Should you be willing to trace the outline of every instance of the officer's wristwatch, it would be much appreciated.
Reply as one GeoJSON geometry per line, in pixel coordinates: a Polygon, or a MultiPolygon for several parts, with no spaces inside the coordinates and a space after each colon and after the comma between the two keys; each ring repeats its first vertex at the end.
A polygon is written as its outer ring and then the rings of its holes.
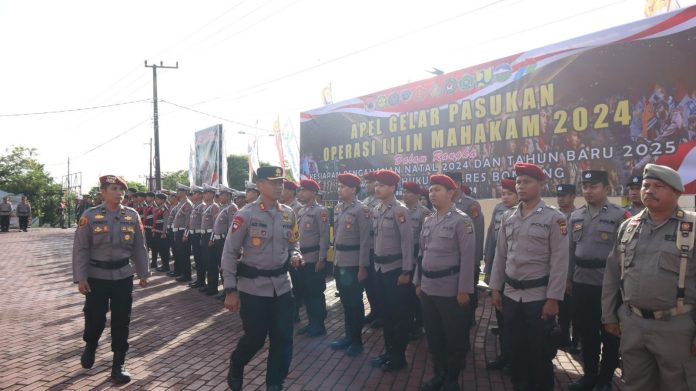
{"type": "Polygon", "coordinates": [[[235,292],[237,292],[237,288],[224,288],[224,293],[227,294],[235,292]]]}

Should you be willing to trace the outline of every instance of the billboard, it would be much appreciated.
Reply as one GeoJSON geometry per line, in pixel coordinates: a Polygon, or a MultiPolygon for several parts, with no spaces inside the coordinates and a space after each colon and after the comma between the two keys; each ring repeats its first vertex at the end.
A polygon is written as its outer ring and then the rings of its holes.
{"type": "Polygon", "coordinates": [[[194,163],[189,165],[195,173],[193,183],[200,186],[204,184],[213,185],[222,184],[227,185],[226,158],[223,125],[220,124],[195,132],[195,146],[194,163]]]}
{"type": "Polygon", "coordinates": [[[671,166],[679,171],[690,195],[696,193],[696,70],[696,7],[691,7],[545,47],[513,55],[487,63],[301,113],[301,173],[319,181],[334,199],[337,173],[349,171],[360,175],[377,168],[388,168],[399,172],[404,180],[427,183],[429,175],[438,172],[461,172],[464,181],[478,198],[497,198],[497,185],[501,178],[511,176],[514,162],[527,162],[541,165],[550,179],[544,195],[550,195],[554,185],[562,183],[579,183],[582,169],[608,170],[613,195],[621,195],[630,176],[641,172],[646,163],[655,162],[671,166]]]}

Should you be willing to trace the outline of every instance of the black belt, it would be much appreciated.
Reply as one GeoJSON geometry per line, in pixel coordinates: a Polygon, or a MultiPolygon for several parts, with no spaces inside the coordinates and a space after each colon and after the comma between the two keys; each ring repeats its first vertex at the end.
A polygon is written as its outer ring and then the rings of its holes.
{"type": "Polygon", "coordinates": [[[600,259],[582,259],[576,258],[575,261],[575,265],[580,266],[578,267],[593,269],[604,268],[606,265],[606,260],[600,259]]]}
{"type": "Polygon", "coordinates": [[[237,264],[237,277],[251,278],[264,277],[274,277],[283,275],[288,272],[288,263],[285,263],[282,267],[275,269],[259,269],[255,267],[246,264],[241,262],[237,264]]]}
{"type": "Polygon", "coordinates": [[[423,275],[428,278],[433,279],[445,277],[458,274],[460,271],[460,265],[455,266],[442,270],[430,271],[423,269],[422,272],[423,275]]]}
{"type": "Polygon", "coordinates": [[[511,278],[506,275],[505,278],[505,283],[516,289],[522,290],[539,287],[548,285],[549,280],[549,275],[540,278],[529,280],[516,280],[511,278]]]}
{"type": "Polygon", "coordinates": [[[374,258],[374,262],[380,264],[385,264],[393,262],[402,259],[402,254],[394,254],[390,255],[380,256],[375,255],[374,258]]]}
{"type": "Polygon", "coordinates": [[[320,246],[318,245],[314,245],[316,246],[302,247],[300,248],[300,252],[304,254],[320,251],[320,246]]]}
{"type": "Polygon", "coordinates": [[[349,245],[335,244],[334,246],[335,250],[340,251],[357,251],[360,249],[360,245],[349,245]]]}
{"type": "Polygon", "coordinates": [[[123,267],[129,264],[130,262],[129,258],[124,258],[126,259],[122,259],[114,261],[101,261],[90,259],[90,265],[94,266],[98,268],[107,269],[118,269],[123,267]]]}

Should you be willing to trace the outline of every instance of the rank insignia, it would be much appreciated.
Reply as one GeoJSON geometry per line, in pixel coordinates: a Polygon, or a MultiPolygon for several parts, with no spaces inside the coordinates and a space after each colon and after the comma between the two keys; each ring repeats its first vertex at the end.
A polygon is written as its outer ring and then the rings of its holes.
{"type": "Polygon", "coordinates": [[[98,214],[93,217],[96,219],[104,219],[105,217],[105,216],[101,214],[98,214]]]}
{"type": "Polygon", "coordinates": [[[403,213],[399,213],[398,216],[398,220],[400,224],[401,224],[405,223],[406,219],[404,214],[403,213]]]}
{"type": "Polygon", "coordinates": [[[573,232],[581,231],[583,227],[583,224],[579,223],[577,223],[573,225],[573,232]]]}
{"type": "Polygon", "coordinates": [[[559,219],[557,222],[559,226],[560,232],[563,236],[567,235],[568,231],[567,230],[567,223],[565,219],[559,219]]]}
{"type": "Polygon", "coordinates": [[[87,224],[88,223],[88,219],[84,216],[80,218],[79,222],[79,226],[81,227],[87,224]]]}
{"type": "Polygon", "coordinates": [[[106,231],[100,226],[96,226],[94,229],[94,233],[100,233],[106,231]]]}

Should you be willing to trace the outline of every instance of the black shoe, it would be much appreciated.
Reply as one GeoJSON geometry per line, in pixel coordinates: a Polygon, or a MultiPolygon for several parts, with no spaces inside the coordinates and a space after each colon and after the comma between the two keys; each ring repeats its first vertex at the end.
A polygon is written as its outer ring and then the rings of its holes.
{"type": "Polygon", "coordinates": [[[167,273],[167,276],[172,277],[179,277],[183,275],[180,273],[178,273],[174,271],[171,271],[167,273]]]}
{"type": "Polygon", "coordinates": [[[439,391],[445,382],[445,375],[444,370],[439,369],[435,369],[435,375],[430,379],[421,384],[421,391],[439,391]]]}
{"type": "Polygon", "coordinates": [[[383,321],[380,319],[376,319],[370,323],[369,326],[370,328],[374,329],[378,329],[383,327],[383,321]]]}
{"type": "Polygon", "coordinates": [[[203,293],[208,291],[208,286],[206,285],[204,285],[198,288],[199,292],[202,292],[203,293]]]}
{"type": "Polygon", "coordinates": [[[89,369],[94,365],[95,358],[95,354],[97,347],[97,345],[90,344],[86,344],[80,360],[82,368],[89,369]]]}
{"type": "Polygon", "coordinates": [[[217,290],[206,290],[205,293],[206,296],[211,296],[219,294],[217,290]]]}
{"type": "Polygon", "coordinates": [[[494,335],[499,335],[499,327],[491,327],[490,330],[490,332],[494,335]]]}
{"type": "Polygon", "coordinates": [[[383,364],[382,363],[381,369],[385,372],[392,372],[400,370],[406,367],[407,367],[407,363],[405,359],[403,358],[399,358],[397,359],[390,359],[383,364]]]}
{"type": "Polygon", "coordinates": [[[504,358],[499,356],[495,360],[487,362],[486,365],[486,369],[489,370],[499,370],[504,368],[507,364],[504,358]]]}
{"type": "Polygon", "coordinates": [[[304,326],[299,328],[296,334],[298,335],[302,335],[308,333],[310,328],[309,324],[304,326]]]}
{"type": "Polygon", "coordinates": [[[114,352],[114,356],[113,360],[111,376],[114,382],[119,383],[128,383],[131,379],[130,374],[127,370],[125,366],[125,352],[114,352]]]}
{"type": "Polygon", "coordinates": [[[158,267],[157,266],[156,271],[161,272],[170,272],[170,268],[168,267],[158,267]]]}
{"type": "Polygon", "coordinates": [[[322,326],[321,328],[314,328],[310,327],[308,331],[306,332],[306,336],[312,338],[318,337],[326,335],[326,331],[325,327],[322,326]]]}
{"type": "Polygon", "coordinates": [[[204,283],[197,280],[193,282],[188,284],[189,287],[193,289],[197,289],[205,285],[204,283]]]}
{"type": "Polygon", "coordinates": [[[425,335],[422,327],[418,328],[417,328],[410,333],[409,336],[409,340],[411,341],[415,341],[420,339],[425,335]]]}
{"type": "Polygon", "coordinates": [[[192,279],[191,277],[187,277],[182,275],[182,276],[176,278],[176,281],[179,282],[188,282],[192,281],[192,279]]]}
{"type": "Polygon", "coordinates": [[[611,391],[612,389],[612,387],[610,383],[605,383],[601,384],[597,384],[593,389],[593,391],[611,391]]]}
{"type": "Polygon", "coordinates": [[[385,353],[381,355],[376,357],[371,358],[370,362],[372,367],[376,368],[380,367],[389,360],[390,356],[388,353],[385,353]]]}
{"type": "Polygon", "coordinates": [[[452,382],[448,382],[443,386],[440,389],[440,391],[460,391],[460,386],[458,382],[456,381],[452,382]]]}
{"type": "Polygon", "coordinates": [[[363,351],[363,345],[361,344],[356,344],[354,343],[349,346],[346,350],[346,355],[350,357],[354,357],[360,355],[363,351]]]}
{"type": "Polygon", "coordinates": [[[351,346],[351,340],[348,338],[342,338],[331,342],[330,345],[333,350],[344,350],[351,346]]]}
{"type": "Polygon", "coordinates": [[[568,391],[588,391],[593,389],[596,384],[595,376],[588,376],[586,375],[575,381],[571,382],[568,386],[568,391]]]}
{"type": "Polygon", "coordinates": [[[241,391],[243,383],[243,367],[238,366],[232,363],[231,362],[227,377],[227,381],[228,385],[232,391],[241,391]]]}
{"type": "Polygon", "coordinates": [[[283,389],[283,385],[267,385],[266,390],[269,391],[282,391],[283,389]]]}
{"type": "Polygon", "coordinates": [[[371,312],[371,313],[365,316],[364,320],[365,324],[369,324],[373,322],[373,321],[377,319],[377,318],[374,312],[371,312]]]}

